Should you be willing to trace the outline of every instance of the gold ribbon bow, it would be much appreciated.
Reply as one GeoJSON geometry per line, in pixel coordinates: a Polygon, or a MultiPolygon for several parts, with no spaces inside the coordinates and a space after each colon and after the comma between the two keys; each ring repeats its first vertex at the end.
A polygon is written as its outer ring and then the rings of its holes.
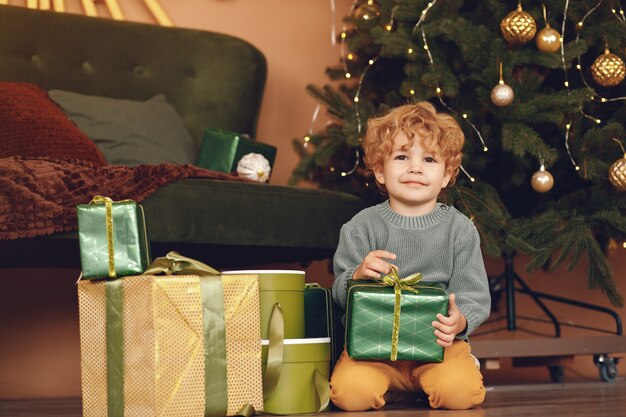
{"type": "Polygon", "coordinates": [[[386,286],[393,286],[395,298],[394,303],[394,318],[392,332],[392,345],[390,359],[392,361],[396,361],[398,352],[399,329],[401,308],[401,291],[406,290],[418,294],[419,292],[414,286],[418,284],[422,277],[421,273],[416,273],[404,278],[400,278],[397,273],[396,269],[392,269],[390,273],[377,280],[380,283],[386,286]]]}
{"type": "MultiPolygon", "coordinates": [[[[116,274],[114,258],[114,244],[113,231],[112,206],[114,202],[111,198],[102,196],[94,196],[89,204],[105,204],[105,215],[106,229],[108,248],[108,256],[109,260],[108,264],[109,268],[109,278],[115,278],[116,274]]],[[[134,200],[122,200],[115,203],[131,202],[134,200]]]]}

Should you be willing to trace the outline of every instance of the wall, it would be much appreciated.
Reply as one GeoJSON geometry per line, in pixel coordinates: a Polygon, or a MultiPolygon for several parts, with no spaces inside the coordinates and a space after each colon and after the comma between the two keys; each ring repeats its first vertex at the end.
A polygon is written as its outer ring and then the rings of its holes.
{"type": "MultiPolygon", "coordinates": [[[[160,0],[177,26],[202,29],[227,33],[249,40],[264,53],[268,61],[268,81],[259,123],[258,139],[278,146],[278,157],[272,183],[285,184],[298,159],[290,146],[292,138],[301,137],[308,129],[316,102],[305,94],[306,83],[322,85],[327,81],[323,69],[338,62],[339,49],[330,43],[331,15],[329,1],[295,0],[160,0]]],[[[66,269],[52,270],[14,270],[0,270],[0,281],[3,287],[0,293],[0,398],[80,396],[80,360],[75,282],[79,271],[66,269]]],[[[588,291],[585,280],[584,262],[572,272],[562,271],[549,274],[540,272],[528,275],[523,272],[524,256],[517,258],[518,271],[534,289],[609,306],[599,291],[588,291]]],[[[547,372],[541,368],[513,369],[505,362],[501,371],[485,371],[486,383],[549,382],[547,372]]],[[[566,370],[566,380],[599,380],[590,356],[580,356],[566,370]]],[[[556,315],[563,320],[595,326],[605,324],[605,318],[580,310],[555,305],[556,315]]],[[[626,288],[626,251],[621,249],[609,258],[621,289],[626,288]]],[[[327,262],[316,262],[307,269],[307,279],[329,285],[332,281],[327,262]]],[[[151,18],[141,3],[129,1],[120,2],[131,20],[150,22],[151,18]]],[[[539,318],[541,312],[521,294],[518,298],[518,314],[539,318]]],[[[337,0],[337,29],[341,28],[340,17],[351,5],[351,1],[337,0]]],[[[533,337],[523,330],[511,333],[503,331],[484,337],[533,337]]],[[[487,260],[489,273],[496,276],[503,268],[500,260],[487,260]]],[[[545,331],[550,329],[527,321],[519,321],[520,329],[545,331]]],[[[66,0],[69,12],[80,12],[78,1],[66,0]]],[[[565,329],[565,335],[589,333],[565,329]]],[[[494,313],[494,317],[504,314],[503,303],[500,311],[494,313]]],[[[618,312],[625,319],[626,311],[621,307],[618,312]]],[[[291,265],[271,265],[277,267],[300,267],[291,265]]],[[[619,371],[621,376],[626,375],[623,365],[619,371]]],[[[99,8],[105,12],[100,1],[99,8]]]]}

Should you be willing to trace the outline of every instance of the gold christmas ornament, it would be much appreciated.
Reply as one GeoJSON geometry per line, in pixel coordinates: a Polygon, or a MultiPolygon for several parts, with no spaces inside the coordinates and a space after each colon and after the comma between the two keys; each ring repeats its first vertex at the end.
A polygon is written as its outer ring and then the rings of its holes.
{"type": "Polygon", "coordinates": [[[534,190],[540,193],[545,193],[551,190],[554,184],[554,179],[550,172],[546,170],[544,165],[541,165],[539,171],[534,173],[531,179],[531,185],[534,190]]]}
{"type": "Polygon", "coordinates": [[[626,76],[626,66],[623,60],[618,56],[612,53],[611,54],[607,46],[603,55],[600,55],[594,62],[591,67],[591,72],[594,79],[598,84],[604,87],[611,87],[620,84],[626,76]]]}
{"type": "Polygon", "coordinates": [[[626,153],[624,156],[616,161],[610,166],[609,171],[609,180],[611,184],[618,192],[622,192],[626,191],[626,153]]]}
{"type": "Polygon", "coordinates": [[[540,51],[552,53],[556,52],[560,49],[561,41],[561,37],[559,32],[546,23],[546,27],[539,31],[535,39],[537,47],[540,51]]]}
{"type": "Polygon", "coordinates": [[[500,76],[499,83],[492,89],[490,98],[495,105],[501,107],[508,106],[513,102],[514,98],[514,92],[512,88],[503,81],[502,68],[502,63],[500,63],[500,76]]]}
{"type": "Polygon", "coordinates": [[[503,37],[509,43],[518,45],[523,44],[533,39],[537,30],[536,22],[532,16],[522,10],[521,2],[519,3],[517,9],[508,14],[501,22],[500,26],[503,37]]]}
{"type": "Polygon", "coordinates": [[[353,17],[360,19],[366,20],[368,21],[376,19],[380,14],[380,10],[373,0],[367,0],[367,2],[358,6],[354,12],[353,17]]]}

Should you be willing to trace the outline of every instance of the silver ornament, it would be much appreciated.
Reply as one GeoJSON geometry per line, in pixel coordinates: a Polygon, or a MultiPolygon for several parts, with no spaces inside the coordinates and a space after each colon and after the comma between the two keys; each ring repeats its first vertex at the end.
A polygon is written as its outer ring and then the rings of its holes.
{"type": "Polygon", "coordinates": [[[497,106],[503,107],[509,105],[513,102],[514,96],[514,92],[512,88],[508,85],[503,82],[501,82],[494,87],[491,93],[491,99],[493,103],[497,106]]]}

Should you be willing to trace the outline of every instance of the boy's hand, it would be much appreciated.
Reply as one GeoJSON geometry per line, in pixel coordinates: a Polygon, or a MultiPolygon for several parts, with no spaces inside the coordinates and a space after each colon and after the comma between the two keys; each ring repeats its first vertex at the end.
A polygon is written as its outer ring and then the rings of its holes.
{"type": "Polygon", "coordinates": [[[383,274],[389,274],[392,269],[398,269],[396,266],[384,260],[384,258],[389,259],[396,259],[396,255],[390,252],[383,250],[374,250],[367,254],[361,263],[354,272],[352,278],[357,280],[364,279],[374,279],[378,278],[383,274]]]}
{"type": "Polygon", "coordinates": [[[432,324],[435,329],[434,333],[437,338],[437,344],[443,347],[451,346],[455,339],[456,335],[463,332],[467,326],[467,321],[464,315],[461,313],[456,304],[454,294],[450,294],[449,299],[448,317],[441,314],[437,314],[437,321],[433,321],[432,324]]]}

